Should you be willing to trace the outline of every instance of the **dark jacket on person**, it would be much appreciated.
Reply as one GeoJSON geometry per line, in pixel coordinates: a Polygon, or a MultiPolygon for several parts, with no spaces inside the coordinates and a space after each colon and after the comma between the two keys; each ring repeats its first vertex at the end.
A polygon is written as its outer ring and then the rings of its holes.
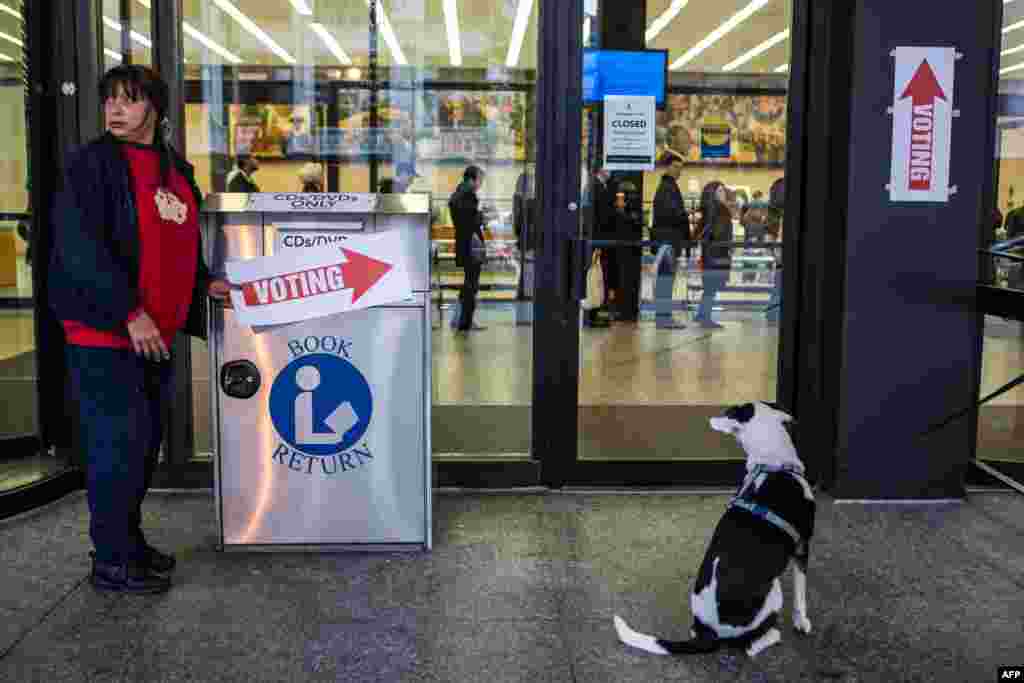
{"type": "Polygon", "coordinates": [[[259,187],[244,173],[240,169],[236,169],[233,173],[229,174],[229,179],[227,185],[227,192],[236,193],[260,193],[259,187]]]}
{"type": "Polygon", "coordinates": [[[590,234],[592,239],[611,239],[616,229],[616,219],[615,200],[616,188],[611,179],[604,183],[594,177],[590,189],[590,234]]]}
{"type": "Polygon", "coordinates": [[[681,250],[682,243],[690,240],[690,229],[689,216],[686,210],[682,194],[675,178],[667,174],[662,176],[653,203],[653,221],[651,233],[652,240],[669,242],[673,245],[677,253],[681,250]]]}
{"type": "MultiPolygon", "coordinates": [[[[137,309],[141,300],[139,289],[140,249],[138,218],[129,164],[121,152],[121,143],[108,133],[82,147],[73,154],[64,173],[63,185],[55,200],[53,220],[53,247],[50,259],[48,303],[58,320],[76,321],[98,330],[124,332],[129,315],[137,309]]],[[[196,278],[189,313],[183,331],[192,336],[206,338],[206,309],[210,275],[199,248],[196,278]]],[[[171,159],[174,167],[188,182],[200,207],[203,198],[195,182],[193,167],[172,150],[171,159]]]]}
{"type": "Polygon", "coordinates": [[[484,242],[483,223],[483,217],[479,209],[479,201],[472,183],[468,181],[463,181],[449,199],[449,208],[455,228],[455,244],[456,266],[464,266],[473,264],[470,252],[472,244],[472,235],[476,234],[482,243],[484,242]]]}
{"type": "Polygon", "coordinates": [[[733,242],[733,228],[731,211],[726,204],[716,200],[705,207],[703,214],[703,226],[701,234],[702,251],[705,267],[729,268],[731,264],[732,250],[731,245],[715,246],[710,246],[710,243],[733,242]]]}

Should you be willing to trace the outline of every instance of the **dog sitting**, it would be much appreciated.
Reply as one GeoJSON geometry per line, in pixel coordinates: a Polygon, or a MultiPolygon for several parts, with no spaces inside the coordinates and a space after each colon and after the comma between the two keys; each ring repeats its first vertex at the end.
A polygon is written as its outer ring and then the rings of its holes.
{"type": "Polygon", "coordinates": [[[690,641],[669,641],[633,631],[618,615],[613,620],[620,639],[626,644],[659,655],[710,653],[724,646],[745,648],[750,658],[780,641],[781,635],[776,626],[783,602],[780,578],[792,559],[794,568],[794,595],[793,628],[807,635],[811,630],[806,601],[806,572],[815,513],[814,495],[804,476],[804,468],[784,424],[794,418],[766,403],[750,403],[729,408],[723,416],[710,419],[712,429],[734,435],[747,454],[746,477],[716,528],[699,571],[690,603],[694,619],[690,641]]]}

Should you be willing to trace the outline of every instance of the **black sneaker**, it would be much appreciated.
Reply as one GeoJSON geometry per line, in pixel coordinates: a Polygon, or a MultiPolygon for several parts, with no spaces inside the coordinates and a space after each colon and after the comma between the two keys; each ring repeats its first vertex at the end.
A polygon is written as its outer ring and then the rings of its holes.
{"type": "Polygon", "coordinates": [[[153,594],[166,592],[171,586],[170,578],[159,575],[153,572],[148,568],[135,563],[112,564],[99,561],[93,558],[93,568],[90,577],[91,584],[98,590],[136,594],[153,594]]]}
{"type": "Polygon", "coordinates": [[[146,562],[149,569],[156,573],[165,574],[172,572],[176,566],[176,559],[173,555],[164,553],[150,546],[146,546],[146,562]]]}

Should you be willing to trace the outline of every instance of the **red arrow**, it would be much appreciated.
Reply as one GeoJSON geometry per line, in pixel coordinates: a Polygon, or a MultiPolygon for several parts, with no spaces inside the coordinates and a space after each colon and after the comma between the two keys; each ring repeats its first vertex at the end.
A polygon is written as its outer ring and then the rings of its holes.
{"type": "Polygon", "coordinates": [[[947,99],[934,73],[927,60],[923,60],[921,64],[908,84],[900,99],[911,97],[914,105],[925,105],[933,103],[935,99],[947,99]]]}
{"type": "Polygon", "coordinates": [[[354,289],[352,302],[354,303],[388,272],[394,267],[390,264],[386,263],[342,247],[342,252],[346,255],[347,262],[341,265],[345,287],[354,289]]]}
{"type": "Polygon", "coordinates": [[[935,119],[934,104],[936,99],[947,100],[944,92],[927,60],[923,60],[899,99],[912,98],[911,128],[909,132],[910,148],[909,152],[910,166],[908,175],[910,191],[927,191],[931,189],[934,163],[934,133],[935,119]]]}

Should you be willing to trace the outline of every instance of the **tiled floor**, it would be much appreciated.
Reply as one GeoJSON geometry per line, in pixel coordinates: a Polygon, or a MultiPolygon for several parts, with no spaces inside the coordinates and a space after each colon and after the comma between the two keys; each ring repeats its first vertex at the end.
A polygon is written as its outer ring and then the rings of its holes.
{"type": "Polygon", "coordinates": [[[225,554],[217,552],[213,500],[206,496],[150,496],[144,511],[152,542],[176,553],[180,561],[172,592],[158,598],[98,595],[83,580],[88,567],[87,510],[80,493],[28,517],[0,523],[0,679],[21,682],[277,681],[414,682],[646,683],[668,681],[734,681],[949,682],[994,680],[996,666],[1020,663],[1024,617],[1024,499],[1014,494],[975,494],[962,504],[922,507],[837,505],[821,496],[807,593],[814,632],[804,639],[786,630],[783,641],[753,661],[734,651],[687,658],[662,658],[626,649],[615,637],[611,616],[620,613],[639,629],[685,638],[689,622],[688,593],[705,546],[728,498],[717,495],[549,495],[439,496],[435,499],[435,549],[428,554],[225,554]]]}

